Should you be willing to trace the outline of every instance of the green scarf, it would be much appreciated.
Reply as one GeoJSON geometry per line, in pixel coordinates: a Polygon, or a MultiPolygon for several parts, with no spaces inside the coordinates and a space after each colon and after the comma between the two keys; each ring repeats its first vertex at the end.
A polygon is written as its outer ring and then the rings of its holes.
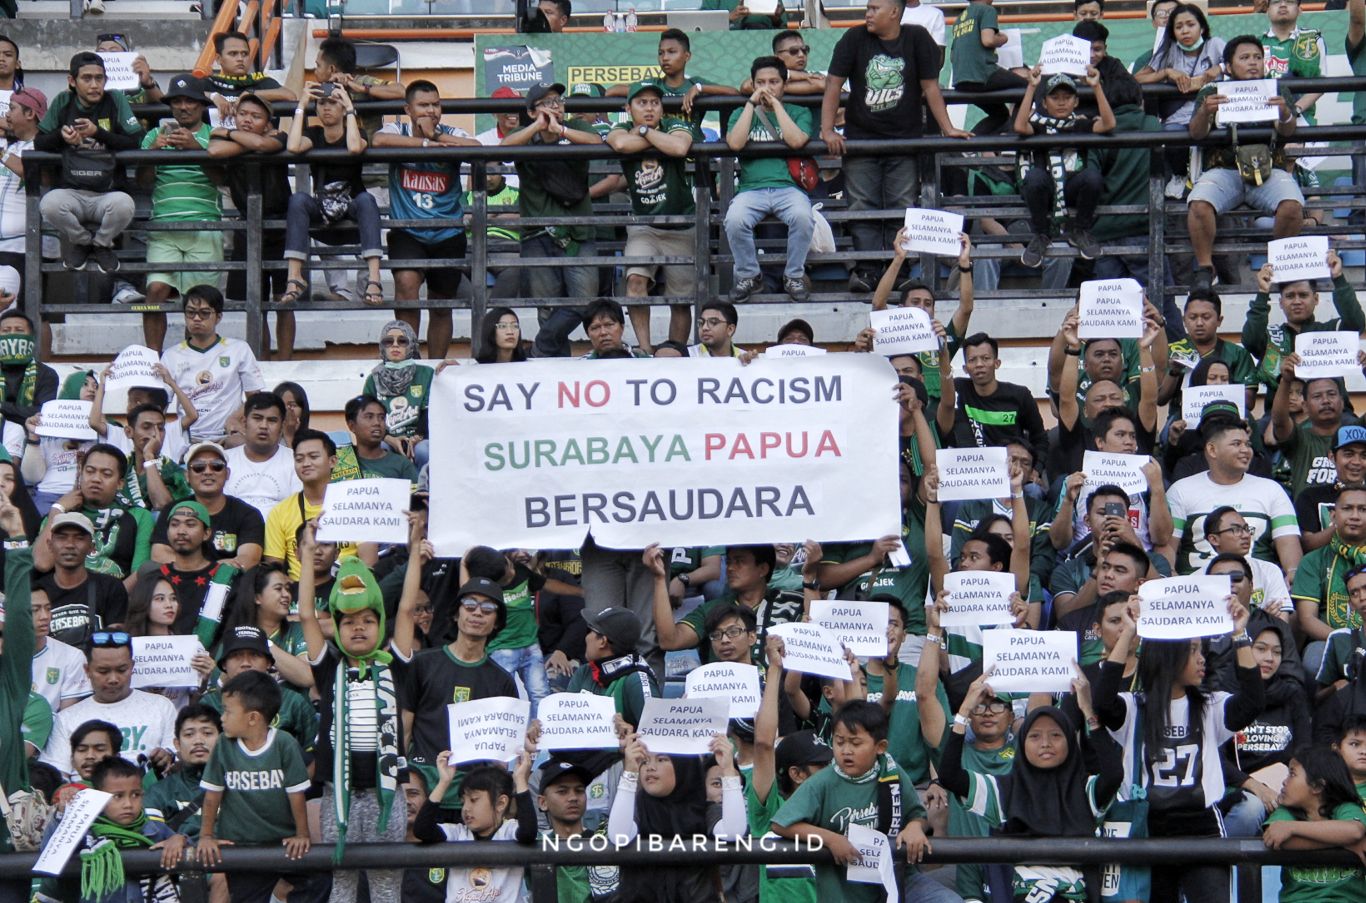
{"type": "Polygon", "coordinates": [[[372,573],[357,557],[342,561],[329,598],[334,624],[339,626],[333,637],[341,657],[334,679],[333,720],[332,724],[334,809],[338,835],[334,850],[334,862],[341,862],[348,827],[351,798],[351,752],[349,747],[347,683],[350,659],[358,660],[360,679],[372,677],[376,688],[377,724],[377,791],[380,813],[377,829],[381,834],[386,830],[396,792],[399,762],[398,747],[398,710],[392,672],[388,666],[393,657],[382,648],[385,631],[385,612],[382,593],[372,573]],[[379,623],[376,647],[360,656],[342,649],[339,638],[340,616],[368,609],[374,611],[379,623]]]}
{"type": "Polygon", "coordinates": [[[1331,627],[1362,627],[1362,619],[1351,607],[1345,581],[1347,572],[1358,565],[1366,564],[1366,545],[1348,545],[1335,534],[1329,543],[1334,556],[1328,561],[1324,582],[1325,590],[1320,617],[1331,627]]]}
{"type": "Polygon", "coordinates": [[[154,842],[140,831],[147,821],[144,811],[131,825],[125,826],[114,822],[103,815],[97,816],[89,829],[91,848],[81,851],[81,900],[97,899],[113,894],[124,886],[126,881],[120,849],[150,848],[154,842]]]}
{"type": "MultiPolygon", "coordinates": [[[[20,406],[31,407],[34,403],[38,373],[37,364],[34,353],[35,346],[33,336],[28,334],[15,334],[0,337],[0,367],[25,365],[17,402],[20,406]]],[[[6,377],[0,369],[0,400],[6,397],[6,377]]]]}

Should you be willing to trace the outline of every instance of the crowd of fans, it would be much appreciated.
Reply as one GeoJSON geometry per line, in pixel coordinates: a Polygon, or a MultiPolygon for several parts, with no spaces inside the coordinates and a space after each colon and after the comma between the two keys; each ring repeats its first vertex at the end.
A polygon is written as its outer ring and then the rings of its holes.
{"type": "MultiPolygon", "coordinates": [[[[250,347],[220,333],[225,301],[212,276],[184,266],[223,259],[221,230],[150,232],[146,297],[181,300],[186,338],[162,352],[157,387],[133,387],[117,420],[103,411],[112,370],[79,370],[63,380],[40,357],[41,330],[16,308],[0,313],[0,525],[5,588],[0,717],[0,781],[13,802],[0,834],[9,849],[36,849],[83,787],[113,795],[80,846],[80,876],[0,885],[0,900],[229,900],[519,901],[538,883],[562,901],[884,900],[880,885],[847,882],[855,826],[887,835],[896,848],[899,898],[920,901],[1229,900],[1224,866],[920,865],[935,837],[1083,837],[1143,830],[1151,837],[1259,837],[1272,849],[1366,849],[1366,434],[1341,379],[1296,377],[1295,337],[1314,331],[1366,331],[1366,317],[1337,253],[1328,251],[1332,317],[1311,280],[1277,283],[1263,266],[1238,344],[1226,338],[1212,250],[1216,218],[1245,202],[1274,219],[1267,237],[1297,234],[1311,177],[1283,163],[1247,178],[1247,147],[1213,146],[1170,189],[1189,194],[1194,283],[1182,306],[1146,304],[1142,338],[1081,340],[1078,309],[1064,314],[1046,360],[1053,430],[1028,388],[999,381],[999,342],[974,325],[973,284],[998,278],[961,235],[951,320],[934,319],[941,293],[909,274],[903,235],[870,218],[850,229],[856,250],[893,252],[883,270],[855,269],[849,280],[874,308],[920,307],[934,324],[939,350],[890,357],[899,409],[901,533],[862,542],[703,547],[551,550],[471,548],[458,558],[438,558],[427,538],[430,389],[440,368],[570,355],[570,336],[582,326],[594,359],[756,356],[734,343],[740,303],[772,282],[804,300],[813,189],[829,181],[779,157],[744,157],[725,226],[737,263],[730,299],[702,298],[693,322],[691,266],[628,267],[622,297],[661,295],[674,305],[667,340],[651,342],[647,306],[624,307],[601,292],[594,228],[489,222],[498,239],[565,264],[527,269],[534,296],[585,300],[547,311],[533,337],[510,307],[492,308],[477,326],[474,360],[421,365],[416,306],[381,328],[376,366],[345,407],[345,432],[317,430],[300,385],[266,386],[250,347]],[[244,845],[282,846],[292,859],[321,843],[737,838],[769,834],[823,843],[834,859],[804,870],[757,866],[424,868],[125,877],[119,850],[158,849],[167,870],[188,858],[212,866],[244,845]],[[942,626],[950,572],[1001,572],[1013,580],[1013,627],[1075,633],[1079,652],[1071,693],[1020,696],[993,690],[980,629],[942,626]],[[605,753],[549,748],[533,719],[515,763],[470,763],[450,750],[447,704],[523,695],[533,707],[560,690],[610,697],[620,746],[605,753]],[[757,666],[764,682],[756,717],[732,720],[705,756],[655,755],[636,733],[646,699],[675,694],[687,669],[705,661],[757,666]],[[803,620],[822,597],[888,604],[887,654],[849,661],[848,679],[815,678],[787,668],[777,625],[803,620]],[[1137,639],[1138,589],[1148,578],[1227,574],[1232,632],[1200,641],[1137,639]],[[395,476],[414,485],[406,545],[323,543],[316,525],[332,481],[395,476]],[[1011,491],[999,499],[940,503],[934,448],[1004,446],[1011,491]],[[142,638],[198,637],[195,686],[133,688],[142,638]],[[1087,480],[1085,451],[1145,455],[1141,492],[1087,480]],[[42,404],[89,400],[92,441],[42,436],[42,404]],[[768,275],[755,248],[771,215],[786,229],[786,264],[768,275]],[[1241,384],[1245,405],[1216,401],[1184,419],[1183,390],[1241,384]]],[[[328,40],[287,132],[274,127],[270,103],[295,96],[248,66],[244,38],[220,36],[221,74],[158,83],[143,64],[141,100],[163,100],[173,115],[147,131],[92,52],[71,60],[71,90],[53,99],[13,83],[2,186],[7,235],[23,150],[69,150],[41,206],[69,268],[114,272],[135,204],[96,148],[206,149],[224,165],[145,166],[154,221],[203,223],[221,216],[220,187],[244,206],[240,155],[434,145],[603,143],[623,154],[622,174],[595,181],[579,161],[523,161],[487,189],[529,218],[591,214],[594,199],[625,189],[637,215],[689,216],[696,196],[686,160],[700,127],[690,108],[699,95],[745,92],[749,101],[728,116],[727,143],[826,141],[921,135],[923,106],[943,134],[957,137],[937,85],[945,29],[932,8],[869,0],[866,24],[841,38],[827,74],[806,73],[802,33],[781,30],[739,90],[687,74],[688,36],[666,31],[659,40],[663,78],[606,90],[627,103],[619,123],[564,117],[562,84],[531,88],[524,110],[476,138],[441,123],[440,92],[429,81],[396,85],[355,73],[354,47],[328,40]],[[361,98],[405,98],[398,122],[369,123],[354,105],[361,98]],[[819,115],[782,97],[824,93],[819,115]],[[683,95],[684,118],[663,115],[662,99],[683,95]],[[900,90],[868,78],[899,70],[900,90]]],[[[1268,35],[1215,42],[1198,7],[1158,0],[1152,59],[1107,65],[1101,2],[1079,2],[1077,32],[1093,42],[1088,98],[1070,78],[994,66],[1002,35],[990,3],[973,2],[953,27],[949,55],[959,87],[1024,87],[1017,110],[986,104],[977,134],[1012,127],[1021,134],[1168,128],[1207,133],[1223,79],[1318,73],[1323,44],[1295,24],[1298,4],[1275,0],[1268,35]],[[1188,95],[1158,118],[1144,112],[1138,84],[1165,79],[1188,95]]],[[[289,267],[260,277],[287,300],[307,299],[310,242],[360,243],[366,302],[384,305],[383,259],[431,266],[395,270],[396,301],[456,297],[466,242],[457,162],[393,163],[389,176],[389,216],[438,223],[387,229],[359,161],[314,163],[310,191],[291,192],[284,168],[264,168],[266,214],[288,224],[266,247],[289,267]]],[[[1095,219],[1095,207],[1147,196],[1147,150],[1107,149],[1093,155],[1051,150],[1018,166],[1029,213],[1021,262],[1065,283],[1049,239],[1058,227],[1095,275],[1148,278],[1146,258],[1105,255],[1104,242],[1147,233],[1141,217],[1095,219]]],[[[911,158],[848,157],[840,179],[853,209],[894,209],[914,199],[911,158]]],[[[1269,872],[1283,901],[1366,901],[1366,869],[1345,864],[1269,872]]],[[[675,222],[628,228],[627,256],[687,256],[693,227],[675,222]]],[[[427,331],[429,357],[444,359],[452,336],[449,311],[434,310],[427,331]]],[[[1351,0],[1347,49],[1354,66],[1366,34],[1366,0],[1351,0]]],[[[1285,139],[1316,96],[1274,98],[1285,139]]],[[[816,345],[811,325],[795,318],[778,330],[777,345],[816,345]]],[[[19,60],[0,39],[0,89],[19,60]]],[[[144,321],[152,348],[164,346],[164,316],[144,321]]],[[[874,331],[865,329],[849,353],[873,353],[874,331]]],[[[289,314],[276,321],[280,347],[294,340],[289,314]]],[[[20,268],[24,232],[0,260],[20,268]]],[[[736,24],[774,22],[735,5],[736,24]]]]}

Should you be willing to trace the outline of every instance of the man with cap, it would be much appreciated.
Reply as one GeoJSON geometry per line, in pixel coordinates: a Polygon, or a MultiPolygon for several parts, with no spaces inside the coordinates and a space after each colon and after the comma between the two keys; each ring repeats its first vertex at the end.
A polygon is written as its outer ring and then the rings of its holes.
{"type": "Polygon", "coordinates": [[[645,700],[659,696],[658,684],[648,664],[636,651],[640,643],[642,628],[639,618],[632,612],[623,608],[610,608],[597,612],[583,614],[587,632],[585,640],[585,660],[572,675],[566,693],[584,692],[613,698],[618,714],[634,729],[639,723],[645,700]]]}
{"type": "Polygon", "coordinates": [[[90,519],[80,511],[54,512],[48,527],[35,541],[35,547],[48,546],[46,566],[52,569],[45,572],[35,570],[34,588],[43,590],[50,602],[51,613],[50,636],[70,646],[81,647],[93,631],[121,627],[126,617],[128,599],[125,587],[116,576],[87,570],[87,562],[93,546],[95,531],[90,519]],[[89,616],[92,600],[94,604],[94,620],[89,616]]]}
{"type": "Polygon", "coordinates": [[[212,541],[214,533],[211,516],[202,503],[192,500],[185,500],[168,505],[160,519],[165,525],[164,534],[165,546],[171,553],[171,559],[160,565],[160,572],[174,587],[179,603],[179,611],[172,631],[177,634],[197,633],[206,647],[211,646],[215,640],[229,594],[241,571],[230,562],[214,560],[212,541]]]}
{"type": "MultiPolygon", "coordinates": [[[[182,294],[192,286],[201,284],[218,285],[218,273],[180,268],[187,263],[223,261],[222,229],[213,228],[194,231],[159,231],[150,233],[147,240],[147,263],[176,265],[176,270],[147,274],[146,297],[148,304],[162,304],[174,293],[182,294]]],[[[140,166],[137,173],[140,186],[153,189],[151,222],[220,221],[221,207],[218,185],[222,175],[215,170],[212,175],[201,164],[183,165],[140,166]]],[[[174,125],[167,123],[143,136],[142,149],[155,150],[207,151],[212,130],[204,115],[210,104],[200,81],[189,73],[174,75],[164,91],[163,100],[171,109],[174,125]]],[[[166,324],[164,313],[143,314],[144,336],[147,346],[159,351],[164,343],[166,324]]]]}
{"type": "MultiPolygon", "coordinates": [[[[33,147],[34,140],[39,132],[39,124],[47,112],[48,103],[44,94],[36,88],[23,87],[12,93],[8,116],[10,139],[0,159],[4,166],[0,170],[0,265],[13,266],[21,275],[25,269],[27,236],[26,213],[27,206],[22,157],[25,152],[33,147]]],[[[57,243],[50,238],[44,240],[44,250],[55,256],[57,243]]],[[[0,51],[4,50],[5,44],[0,42],[0,51]]],[[[13,290],[17,296],[17,282],[13,290]]]]}
{"type": "MultiPolygon", "coordinates": [[[[217,443],[201,442],[190,447],[186,455],[184,471],[193,496],[191,500],[203,507],[209,516],[211,529],[209,557],[215,561],[226,561],[242,572],[260,563],[264,544],[264,518],[256,508],[241,499],[226,494],[224,488],[232,473],[227,462],[227,453],[217,443]]],[[[152,560],[159,562],[171,562],[175,555],[168,541],[167,515],[159,518],[152,535],[152,560]]]]}
{"type": "Polygon", "coordinates": [[[1331,451],[1331,462],[1336,476],[1334,482],[1309,484],[1295,496],[1294,504],[1302,536],[1302,544],[1306,553],[1329,543],[1333,536],[1331,514],[1338,491],[1343,485],[1366,483],[1366,427],[1358,425],[1342,426],[1337,429],[1331,451]]]}
{"type": "MultiPolygon", "coordinates": [[[[221,673],[218,683],[204,692],[200,699],[201,704],[221,714],[223,710],[222,687],[233,678],[247,671],[256,671],[270,675],[274,659],[269,641],[262,629],[254,625],[239,625],[225,631],[217,655],[216,662],[221,673]]],[[[307,697],[286,682],[281,682],[281,707],[276,720],[272,726],[283,730],[295,738],[306,753],[311,753],[315,745],[318,726],[317,714],[307,697]]]]}
{"type": "MultiPolygon", "coordinates": [[[[566,161],[520,160],[515,164],[519,178],[519,212],[522,217],[550,218],[591,216],[593,212],[588,159],[566,161]]],[[[596,145],[603,141],[588,121],[565,115],[563,100],[565,85],[540,83],[528,90],[526,125],[501,139],[504,146],[538,146],[573,144],[596,145]]],[[[598,295],[598,270],[595,266],[566,265],[554,267],[534,267],[523,270],[523,297],[590,299],[598,295]]],[[[526,227],[521,236],[522,257],[580,258],[596,256],[595,228],[590,225],[526,227]]],[[[538,307],[540,326],[535,342],[535,355],[546,357],[567,357],[570,353],[569,337],[581,323],[581,311],[569,306],[556,308],[538,307]]]]}
{"type": "MultiPolygon", "coordinates": [[[[615,124],[606,135],[606,142],[621,155],[632,155],[620,160],[634,214],[642,216],[692,216],[695,211],[693,183],[684,164],[692,145],[692,127],[687,121],[663,115],[663,90],[654,80],[633,83],[627,94],[627,111],[631,121],[615,124]],[[644,158],[635,155],[648,151],[658,152],[644,158]]],[[[625,257],[666,256],[691,258],[695,251],[695,226],[690,223],[653,224],[628,225],[625,257]]],[[[693,268],[686,265],[633,265],[626,269],[626,293],[629,298],[645,299],[661,274],[666,297],[692,298],[695,289],[693,268]]],[[[628,308],[638,346],[648,353],[652,349],[649,305],[636,304],[628,308]]],[[[668,339],[686,342],[690,330],[691,304],[671,304],[668,339]]]]}
{"type": "Polygon", "coordinates": [[[783,345],[793,344],[797,345],[814,346],[814,331],[810,324],[804,319],[796,318],[783,325],[779,330],[777,336],[778,344],[783,345]]]}
{"type": "Polygon", "coordinates": [[[1358,425],[1358,420],[1351,412],[1344,416],[1346,390],[1341,378],[1321,377],[1300,381],[1295,378],[1295,368],[1300,362],[1299,354],[1292,353],[1283,358],[1280,379],[1271,407],[1272,435],[1267,443],[1278,447],[1290,469],[1290,491],[1292,496],[1299,495],[1308,485],[1337,483],[1338,477],[1330,454],[1335,447],[1340,427],[1358,425]],[[1290,414],[1290,396],[1295,385],[1303,382],[1303,403],[1309,417],[1298,425],[1290,414]]]}
{"type": "MultiPolygon", "coordinates": [[[[541,836],[559,841],[588,838],[592,833],[584,826],[584,816],[587,808],[588,788],[598,774],[564,758],[552,756],[539,766],[536,798],[539,809],[545,814],[549,829],[541,836]]],[[[536,897],[541,881],[548,884],[546,899],[552,898],[583,903],[610,898],[617,888],[617,869],[599,866],[567,865],[558,867],[534,866],[529,869],[528,884],[536,897]]]]}

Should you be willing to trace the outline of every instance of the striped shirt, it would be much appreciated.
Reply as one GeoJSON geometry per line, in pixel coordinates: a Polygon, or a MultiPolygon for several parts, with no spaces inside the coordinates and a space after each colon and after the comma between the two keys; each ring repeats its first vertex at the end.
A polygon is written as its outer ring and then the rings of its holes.
{"type": "MultiPolygon", "coordinates": [[[[152,202],[152,221],[164,221],[220,220],[221,214],[219,190],[200,164],[184,165],[160,165],[156,167],[156,178],[152,202]]],[[[201,148],[207,149],[211,127],[203,123],[195,133],[196,140],[201,148]]],[[[151,149],[159,134],[159,130],[151,130],[143,138],[142,149],[151,149]]]]}

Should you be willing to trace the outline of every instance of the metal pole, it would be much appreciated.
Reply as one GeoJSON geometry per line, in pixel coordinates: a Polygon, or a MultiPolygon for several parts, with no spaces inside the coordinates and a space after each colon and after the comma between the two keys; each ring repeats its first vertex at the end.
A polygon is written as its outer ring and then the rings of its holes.
{"type": "Polygon", "coordinates": [[[473,225],[467,246],[471,269],[471,357],[482,350],[473,346],[480,333],[480,326],[487,311],[489,294],[487,282],[488,242],[487,161],[471,161],[471,184],[473,225]]]}
{"type": "Polygon", "coordinates": [[[711,296],[711,275],[712,269],[710,232],[711,194],[707,186],[706,174],[710,167],[710,157],[698,156],[694,162],[695,235],[694,253],[695,285],[693,305],[693,331],[697,329],[695,324],[701,314],[702,306],[711,296]]]}
{"type": "Polygon", "coordinates": [[[246,340],[258,360],[263,358],[266,313],[262,310],[263,212],[262,186],[260,166],[257,161],[248,158],[244,161],[248,167],[248,188],[245,238],[246,242],[244,291],[246,308],[246,340]]]}
{"type": "MultiPolygon", "coordinates": [[[[38,338],[41,344],[43,288],[44,282],[42,273],[40,192],[41,188],[41,164],[23,158],[24,170],[24,182],[28,189],[25,194],[27,231],[30,238],[25,244],[25,271],[23,283],[24,300],[23,304],[24,310],[38,332],[38,338]]],[[[72,0],[77,4],[81,0],[72,0]]]]}

